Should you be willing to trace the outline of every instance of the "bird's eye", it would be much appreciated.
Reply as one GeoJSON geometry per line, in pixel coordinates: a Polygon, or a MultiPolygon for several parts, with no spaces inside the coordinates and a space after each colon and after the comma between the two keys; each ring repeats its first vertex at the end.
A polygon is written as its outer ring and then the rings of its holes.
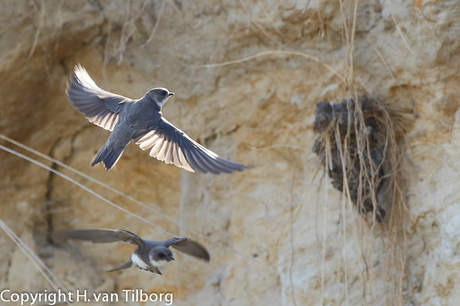
{"type": "Polygon", "coordinates": [[[159,253],[158,256],[160,258],[164,258],[167,256],[165,254],[161,253],[159,253]]]}

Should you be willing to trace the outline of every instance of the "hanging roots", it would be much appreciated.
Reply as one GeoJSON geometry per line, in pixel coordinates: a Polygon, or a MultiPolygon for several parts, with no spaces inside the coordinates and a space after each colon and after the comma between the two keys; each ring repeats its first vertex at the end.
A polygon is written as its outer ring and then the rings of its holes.
{"type": "Polygon", "coordinates": [[[312,151],[318,155],[323,166],[327,166],[329,176],[332,180],[332,185],[337,189],[343,192],[354,204],[360,213],[364,216],[371,212],[375,221],[382,222],[391,208],[393,184],[399,157],[397,147],[403,140],[408,127],[408,121],[401,114],[408,111],[401,108],[381,105],[378,101],[362,98],[356,103],[354,99],[346,100],[339,104],[332,104],[328,102],[318,102],[313,130],[319,135],[314,144],[312,151]]]}

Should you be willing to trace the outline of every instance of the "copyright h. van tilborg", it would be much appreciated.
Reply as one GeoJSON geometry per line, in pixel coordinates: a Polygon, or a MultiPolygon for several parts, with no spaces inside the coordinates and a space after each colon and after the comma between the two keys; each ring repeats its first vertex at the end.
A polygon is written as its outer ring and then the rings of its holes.
{"type": "Polygon", "coordinates": [[[172,305],[174,297],[172,293],[168,293],[162,292],[158,293],[145,291],[141,289],[131,289],[121,290],[121,292],[93,292],[85,289],[73,291],[63,291],[59,289],[58,291],[49,291],[45,290],[41,292],[15,292],[8,289],[2,289],[0,292],[0,304],[6,303],[12,303],[12,305],[46,305],[53,306],[53,305],[77,302],[83,303],[100,302],[141,302],[162,303],[166,305],[172,305]]]}

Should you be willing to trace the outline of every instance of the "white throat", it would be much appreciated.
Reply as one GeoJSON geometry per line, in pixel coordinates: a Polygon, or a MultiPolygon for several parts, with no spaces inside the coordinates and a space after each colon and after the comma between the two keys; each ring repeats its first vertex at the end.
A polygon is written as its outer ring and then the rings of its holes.
{"type": "Polygon", "coordinates": [[[149,255],[149,260],[152,265],[157,267],[161,267],[165,266],[167,262],[166,260],[157,261],[156,262],[153,258],[152,254],[149,255]]]}
{"type": "Polygon", "coordinates": [[[170,97],[171,96],[166,96],[168,97],[165,97],[162,101],[158,102],[157,103],[160,108],[165,104],[170,97]]]}

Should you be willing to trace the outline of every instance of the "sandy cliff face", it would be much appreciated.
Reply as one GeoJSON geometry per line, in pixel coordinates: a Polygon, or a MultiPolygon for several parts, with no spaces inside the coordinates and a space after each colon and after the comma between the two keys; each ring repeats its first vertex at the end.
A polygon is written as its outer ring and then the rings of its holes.
{"type": "MultiPolygon", "coordinates": [[[[122,244],[94,245],[87,243],[66,243],[52,239],[53,231],[75,227],[122,227],[150,239],[168,239],[170,235],[110,205],[59,176],[0,149],[0,218],[39,256],[68,290],[88,289],[92,292],[117,292],[137,288],[152,292],[172,292],[177,305],[279,305],[385,303],[452,304],[458,300],[460,202],[457,155],[460,150],[459,124],[460,8],[458,1],[358,1],[357,9],[351,1],[208,1],[3,1],[0,16],[0,133],[48,155],[107,184],[147,205],[148,209],[39,157],[39,161],[69,176],[123,208],[178,236],[187,236],[205,244],[212,256],[209,265],[178,253],[162,277],[135,269],[112,273],[103,272],[127,260],[134,247],[122,244]],[[332,187],[312,149],[315,137],[313,127],[316,102],[327,100],[339,102],[356,91],[411,110],[416,121],[406,138],[404,172],[407,183],[408,222],[403,227],[406,239],[401,243],[403,255],[392,261],[387,229],[379,225],[372,229],[347,203],[346,219],[341,212],[342,195],[332,187]],[[163,86],[176,93],[163,109],[165,117],[197,141],[226,158],[257,166],[244,172],[217,176],[190,173],[157,161],[131,143],[115,168],[106,173],[101,166],[90,169],[89,162],[110,134],[91,124],[71,106],[63,90],[75,63],[81,63],[100,87],[133,98],[141,97],[149,88],[163,86]],[[402,271],[393,277],[384,271],[402,271]],[[356,19],[355,34],[352,40],[354,15],[356,19]]],[[[0,287],[16,292],[54,290],[6,234],[0,233],[0,287]]],[[[2,139],[0,145],[26,152],[2,139]]]]}

